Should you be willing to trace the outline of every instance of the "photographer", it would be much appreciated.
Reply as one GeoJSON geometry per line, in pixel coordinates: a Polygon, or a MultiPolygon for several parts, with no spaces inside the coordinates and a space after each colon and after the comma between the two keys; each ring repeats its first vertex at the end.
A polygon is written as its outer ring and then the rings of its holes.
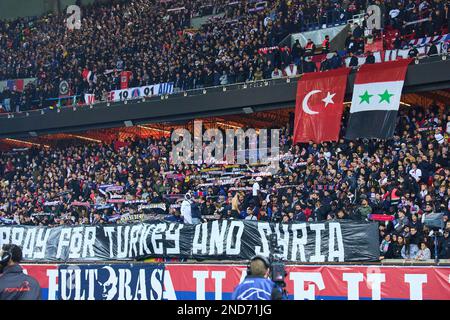
{"type": "Polygon", "coordinates": [[[40,300],[40,293],[41,289],[38,283],[34,278],[23,273],[23,270],[19,263],[22,259],[22,251],[20,247],[16,245],[10,245],[8,244],[3,246],[2,250],[0,252],[0,300],[40,300]]]}
{"type": "Polygon", "coordinates": [[[269,279],[270,269],[270,262],[265,256],[257,255],[251,259],[247,276],[241,284],[236,287],[232,295],[232,300],[282,300],[282,292],[278,286],[273,281],[269,279]]]}

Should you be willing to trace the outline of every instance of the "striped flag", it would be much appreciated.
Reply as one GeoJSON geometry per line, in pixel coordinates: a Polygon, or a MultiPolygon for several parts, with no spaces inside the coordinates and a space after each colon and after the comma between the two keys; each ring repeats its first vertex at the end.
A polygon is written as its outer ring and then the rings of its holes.
{"type": "Polygon", "coordinates": [[[409,43],[411,45],[420,46],[425,45],[431,43],[437,43],[446,41],[450,40],[450,35],[448,34],[444,34],[446,35],[438,35],[430,37],[425,37],[417,39],[410,40],[409,43]]]}
{"type": "Polygon", "coordinates": [[[396,123],[397,113],[399,108],[402,90],[408,65],[412,59],[401,60],[375,64],[363,65],[357,73],[354,85],[349,121],[346,134],[346,139],[365,138],[373,138],[386,139],[393,136],[396,123]]]}
{"type": "Polygon", "coordinates": [[[96,74],[92,71],[86,68],[84,70],[83,68],[82,75],[83,79],[89,82],[97,83],[97,78],[96,74]]]}

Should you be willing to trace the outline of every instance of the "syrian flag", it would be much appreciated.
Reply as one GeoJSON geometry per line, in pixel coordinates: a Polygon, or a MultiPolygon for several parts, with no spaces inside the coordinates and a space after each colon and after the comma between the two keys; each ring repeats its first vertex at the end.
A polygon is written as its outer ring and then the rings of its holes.
{"type": "Polygon", "coordinates": [[[296,104],[294,126],[294,143],[311,141],[320,143],[326,141],[337,141],[339,137],[347,79],[350,69],[345,68],[338,69],[324,72],[308,73],[304,74],[298,82],[297,89],[296,104]]]}
{"type": "Polygon", "coordinates": [[[349,120],[346,135],[346,139],[365,138],[372,138],[387,139],[393,136],[395,128],[402,90],[408,65],[413,59],[402,59],[402,60],[365,65],[361,66],[356,76],[354,87],[349,120]]]}

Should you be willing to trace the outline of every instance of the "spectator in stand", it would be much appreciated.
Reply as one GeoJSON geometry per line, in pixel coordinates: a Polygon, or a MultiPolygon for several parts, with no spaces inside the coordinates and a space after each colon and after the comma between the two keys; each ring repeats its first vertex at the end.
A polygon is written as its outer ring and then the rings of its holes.
{"type": "Polygon", "coordinates": [[[449,237],[450,231],[449,229],[445,229],[443,233],[443,237],[440,239],[439,248],[439,258],[442,259],[450,259],[450,239],[449,237]]]}
{"type": "Polygon", "coordinates": [[[359,62],[357,56],[356,56],[351,52],[350,51],[350,55],[351,59],[350,57],[349,67],[354,68],[358,67],[359,62]]]}
{"type": "Polygon", "coordinates": [[[365,62],[365,64],[374,64],[375,62],[375,58],[372,52],[368,50],[365,62]]]}
{"type": "Polygon", "coordinates": [[[355,211],[353,216],[355,220],[363,220],[367,221],[368,219],[369,214],[373,213],[372,212],[372,209],[370,205],[366,195],[361,195],[360,200],[361,198],[361,204],[355,211]]]}
{"type": "Polygon", "coordinates": [[[408,52],[408,57],[411,58],[415,58],[417,57],[419,53],[416,47],[412,45],[410,45],[410,50],[408,52]]]}
{"type": "Polygon", "coordinates": [[[391,235],[390,234],[386,234],[383,239],[380,245],[380,259],[382,259],[390,257],[392,254],[393,247],[392,249],[391,235]]]}
{"type": "Polygon", "coordinates": [[[281,70],[279,70],[276,66],[272,72],[271,77],[273,79],[278,79],[283,77],[283,74],[281,70]]]}
{"type": "Polygon", "coordinates": [[[421,169],[417,168],[417,165],[414,161],[411,166],[412,166],[411,171],[410,169],[409,173],[414,179],[417,183],[419,183],[421,179],[422,175],[422,173],[421,169]]]}
{"type": "Polygon", "coordinates": [[[263,80],[263,72],[262,72],[260,67],[257,67],[257,68],[254,74],[253,80],[257,81],[262,80],[263,80]]]}
{"type": "Polygon", "coordinates": [[[255,216],[254,211],[251,207],[247,208],[247,214],[244,219],[247,220],[254,221],[258,220],[256,214],[255,216]]]}
{"type": "Polygon", "coordinates": [[[338,210],[338,211],[335,218],[338,220],[342,220],[347,219],[347,215],[345,211],[342,209],[338,210]]]}
{"type": "MultiPolygon", "coordinates": [[[[411,221],[406,223],[407,224],[409,223],[410,225],[420,232],[423,230],[423,227],[421,222],[418,218],[416,214],[411,214],[411,221]]],[[[405,218],[407,219],[406,216],[405,218]]]]}
{"type": "Polygon", "coordinates": [[[330,63],[330,59],[327,58],[330,56],[326,55],[328,56],[322,60],[321,63],[320,67],[320,71],[326,71],[331,69],[330,63]]]}
{"type": "Polygon", "coordinates": [[[308,38],[307,43],[305,46],[305,51],[304,55],[306,56],[310,56],[314,55],[314,54],[316,50],[316,46],[312,40],[308,38]]]}
{"type": "Polygon", "coordinates": [[[402,255],[401,253],[404,246],[404,238],[400,235],[398,235],[397,240],[393,245],[392,248],[391,255],[388,257],[385,258],[398,259],[402,259],[402,255]]]}
{"type": "Polygon", "coordinates": [[[258,221],[269,222],[270,220],[269,216],[267,215],[267,211],[265,210],[260,210],[259,214],[258,221]]]}
{"type": "Polygon", "coordinates": [[[405,259],[410,260],[415,259],[416,256],[419,251],[418,246],[415,244],[410,244],[410,240],[408,239],[406,239],[405,244],[402,249],[401,254],[402,258],[405,259]]]}
{"type": "Polygon", "coordinates": [[[399,233],[402,232],[405,226],[409,226],[409,219],[406,215],[406,210],[404,209],[402,209],[398,211],[398,219],[394,220],[394,225],[395,231],[399,233]]]}
{"type": "Polygon", "coordinates": [[[299,65],[302,57],[303,57],[304,53],[303,54],[303,49],[298,39],[297,39],[292,47],[292,56],[293,60],[296,65],[299,65]]]}
{"type": "Polygon", "coordinates": [[[223,70],[222,74],[219,79],[219,84],[222,85],[227,85],[228,83],[228,76],[226,70],[223,70]]]}
{"type": "Polygon", "coordinates": [[[183,219],[181,216],[181,212],[173,208],[170,211],[170,215],[169,215],[166,217],[164,219],[169,222],[183,223],[183,219]]]}
{"type": "Polygon", "coordinates": [[[419,261],[432,259],[431,258],[431,254],[430,250],[425,242],[421,242],[420,245],[420,249],[415,257],[415,260],[419,260],[419,261]]]}
{"type": "Polygon", "coordinates": [[[352,53],[354,54],[358,52],[359,48],[359,46],[355,40],[355,39],[351,33],[350,33],[345,42],[345,47],[347,52],[352,53]]]}
{"type": "Polygon", "coordinates": [[[326,35],[325,38],[322,43],[322,53],[329,53],[330,48],[330,44],[329,35],[326,35]]]}
{"type": "Polygon", "coordinates": [[[293,77],[297,75],[298,74],[297,65],[294,63],[290,63],[284,70],[284,74],[289,77],[293,77]]]}
{"type": "Polygon", "coordinates": [[[396,36],[393,43],[393,48],[396,49],[402,49],[402,44],[404,40],[402,36],[396,36]]]}
{"type": "Polygon", "coordinates": [[[317,69],[316,63],[313,62],[311,57],[305,57],[304,63],[303,66],[303,72],[306,73],[315,72],[319,71],[317,69]]]}
{"type": "Polygon", "coordinates": [[[354,23],[353,28],[353,33],[352,31],[353,38],[357,39],[358,41],[362,38],[364,34],[364,30],[363,29],[358,23],[354,23]]]}
{"type": "Polygon", "coordinates": [[[342,67],[343,66],[343,62],[341,57],[340,56],[336,50],[334,53],[333,51],[330,61],[330,68],[333,69],[337,69],[342,67]]]}
{"type": "Polygon", "coordinates": [[[434,56],[438,54],[438,51],[436,45],[437,44],[431,43],[430,47],[429,47],[427,55],[430,56],[428,57],[434,56]]]}

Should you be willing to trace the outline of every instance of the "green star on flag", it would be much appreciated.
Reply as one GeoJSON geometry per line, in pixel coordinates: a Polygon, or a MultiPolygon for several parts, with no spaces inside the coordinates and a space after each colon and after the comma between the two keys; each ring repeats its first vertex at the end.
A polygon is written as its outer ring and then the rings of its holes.
{"type": "Polygon", "coordinates": [[[390,98],[395,95],[394,94],[390,94],[387,89],[382,94],[378,94],[380,97],[381,98],[379,102],[380,103],[384,101],[387,101],[385,102],[390,103],[390,98]]]}
{"type": "Polygon", "coordinates": [[[367,102],[369,105],[370,103],[370,98],[374,95],[370,95],[367,90],[366,90],[364,94],[359,96],[361,100],[360,103],[361,105],[364,101],[367,102]]]}

